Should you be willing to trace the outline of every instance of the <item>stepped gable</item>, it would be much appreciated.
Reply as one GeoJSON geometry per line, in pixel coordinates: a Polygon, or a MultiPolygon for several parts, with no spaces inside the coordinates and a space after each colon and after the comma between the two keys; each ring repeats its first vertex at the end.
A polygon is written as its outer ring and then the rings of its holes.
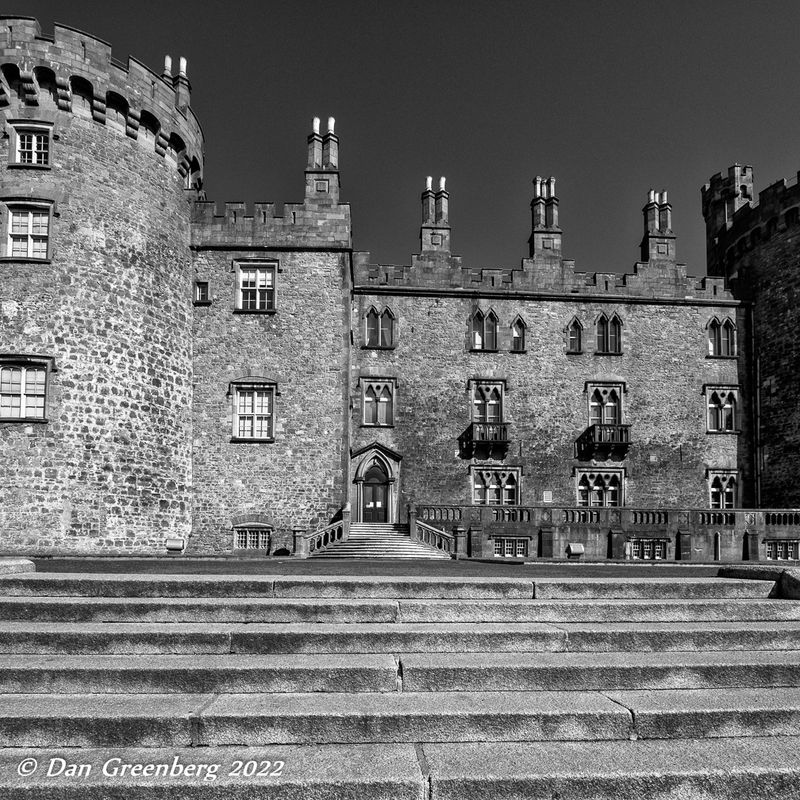
{"type": "Polygon", "coordinates": [[[720,303],[734,301],[720,277],[695,278],[687,275],[686,266],[675,261],[675,237],[672,227],[672,207],[665,192],[657,193],[651,190],[643,210],[644,230],[640,259],[628,274],[576,272],[574,260],[562,259],[562,230],[559,224],[558,201],[555,191],[555,178],[536,177],[532,202],[532,231],[529,240],[529,257],[522,260],[518,268],[474,268],[465,266],[461,257],[452,254],[450,247],[449,194],[445,189],[445,179],[441,178],[438,192],[433,191],[430,176],[422,196],[422,224],[420,232],[420,253],[413,256],[411,265],[382,265],[370,263],[369,252],[354,252],[354,286],[361,291],[369,288],[392,293],[465,292],[504,296],[523,295],[552,299],[562,296],[631,299],[720,303]]]}
{"type": "Polygon", "coordinates": [[[106,125],[110,116],[120,120],[128,137],[135,139],[145,136],[154,138],[154,152],[161,157],[170,155],[182,177],[191,176],[189,183],[194,189],[202,186],[204,148],[202,131],[190,105],[190,87],[185,59],[181,57],[177,74],[173,74],[171,57],[167,56],[163,73],[158,75],[133,57],[125,64],[113,58],[110,44],[82,31],[55,23],[53,36],[43,35],[38,21],[32,17],[0,16],[0,109],[15,105],[20,116],[28,116],[27,112],[36,110],[42,93],[52,94],[60,111],[76,112],[76,104],[85,105],[89,114],[100,125],[106,125]]]}
{"type": "Polygon", "coordinates": [[[257,202],[251,211],[244,202],[226,202],[221,215],[215,202],[199,200],[193,204],[192,225],[192,243],[195,248],[281,247],[311,249],[345,249],[351,247],[350,205],[340,202],[340,183],[338,159],[339,140],[335,132],[335,119],[330,117],[326,133],[320,134],[320,118],[314,118],[312,132],[308,138],[308,158],[305,173],[305,197],[302,203],[284,203],[282,216],[276,216],[274,202],[257,202]]]}

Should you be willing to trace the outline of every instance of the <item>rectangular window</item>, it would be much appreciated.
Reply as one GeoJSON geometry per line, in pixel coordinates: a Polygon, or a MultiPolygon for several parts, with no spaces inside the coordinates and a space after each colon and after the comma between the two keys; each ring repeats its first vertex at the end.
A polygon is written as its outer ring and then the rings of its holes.
{"type": "Polygon", "coordinates": [[[50,209],[45,207],[34,207],[10,206],[9,214],[7,246],[6,255],[15,258],[48,259],[49,228],[50,224],[50,209]]]}
{"type": "Polygon", "coordinates": [[[512,538],[503,537],[494,539],[494,557],[520,558],[524,558],[528,556],[528,540],[523,538],[512,538]]]}
{"type": "Polygon", "coordinates": [[[392,426],[394,422],[393,408],[394,404],[395,383],[393,379],[385,380],[371,380],[362,382],[363,426],[392,426]]]}
{"type": "Polygon", "coordinates": [[[505,469],[487,469],[480,467],[473,467],[472,473],[473,505],[519,505],[519,468],[505,469]]]}
{"type": "Polygon", "coordinates": [[[194,289],[194,303],[197,305],[207,305],[211,302],[210,298],[209,285],[209,281],[196,281],[194,289]]]}
{"type": "Polygon", "coordinates": [[[276,288],[275,284],[276,272],[276,265],[249,265],[238,265],[237,310],[252,312],[271,312],[275,310],[276,288]]]}
{"type": "Polygon", "coordinates": [[[14,132],[13,164],[28,166],[48,167],[50,163],[50,153],[51,125],[44,123],[12,123],[11,126],[14,132]]]}
{"type": "Polygon", "coordinates": [[[235,538],[234,545],[235,549],[268,550],[271,530],[268,528],[237,528],[235,531],[235,538]]]}
{"type": "Polygon", "coordinates": [[[259,441],[271,441],[274,437],[274,408],[275,386],[247,385],[242,384],[234,386],[234,422],[233,435],[235,439],[259,441]]]}
{"type": "Polygon", "coordinates": [[[798,560],[800,557],[800,540],[768,540],[766,543],[766,558],[769,560],[798,560]]]}
{"type": "Polygon", "coordinates": [[[667,556],[667,541],[647,538],[637,538],[630,540],[631,550],[630,550],[632,559],[637,560],[665,560],[667,556]]]}
{"type": "Polygon", "coordinates": [[[11,363],[1,363],[0,368],[0,419],[9,420],[45,419],[46,378],[47,371],[44,365],[29,366],[11,363]]]}

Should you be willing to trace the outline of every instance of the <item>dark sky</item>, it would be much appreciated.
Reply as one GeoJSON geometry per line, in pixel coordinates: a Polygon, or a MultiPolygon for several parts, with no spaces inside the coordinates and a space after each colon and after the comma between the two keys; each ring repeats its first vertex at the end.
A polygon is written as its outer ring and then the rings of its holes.
{"type": "Polygon", "coordinates": [[[427,174],[448,176],[453,248],[469,266],[513,267],[527,254],[532,177],[556,176],[566,256],[582,271],[629,271],[637,257],[647,189],[669,190],[680,258],[694,275],[705,273],[705,250],[699,188],[711,175],[737,161],[754,165],[757,190],[800,169],[800,4],[797,0],[591,1],[576,0],[380,2],[319,0],[198,2],[140,0],[71,3],[31,0],[5,12],[37,17],[48,35],[55,20],[108,40],[121,61],[131,54],[160,73],[165,53],[188,58],[193,103],[206,135],[206,187],[210,200],[302,200],[305,141],[313,116],[336,116],[344,197],[353,205],[355,246],[382,263],[406,263],[418,249],[419,197],[427,174]]]}

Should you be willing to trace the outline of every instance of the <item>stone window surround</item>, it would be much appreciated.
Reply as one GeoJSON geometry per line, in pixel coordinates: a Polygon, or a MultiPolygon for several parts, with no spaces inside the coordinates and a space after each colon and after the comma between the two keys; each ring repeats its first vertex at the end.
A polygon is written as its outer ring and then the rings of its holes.
{"type": "Polygon", "coordinates": [[[259,444],[275,442],[276,422],[277,418],[276,407],[276,398],[280,396],[277,382],[266,378],[255,376],[246,376],[230,382],[227,395],[230,399],[231,431],[230,442],[235,443],[254,443],[259,444]],[[252,414],[239,414],[239,395],[240,391],[266,392],[270,397],[270,404],[269,413],[260,415],[255,413],[255,404],[252,414]],[[255,434],[256,417],[260,416],[269,418],[269,436],[240,436],[240,416],[253,416],[253,433],[255,434]]]}
{"type": "Polygon", "coordinates": [[[626,468],[613,468],[607,469],[598,467],[593,469],[574,468],[574,474],[576,494],[576,505],[582,508],[621,507],[625,505],[625,490],[626,468]],[[588,491],[587,502],[581,502],[581,482],[584,477],[588,480],[589,487],[593,486],[597,477],[602,477],[605,488],[603,490],[602,504],[591,504],[591,487],[588,491]],[[609,499],[608,494],[611,481],[615,476],[617,480],[618,494],[618,502],[612,505],[605,501],[609,499]]]}
{"type": "Polygon", "coordinates": [[[473,378],[468,381],[468,388],[470,396],[471,421],[481,423],[501,423],[505,421],[505,410],[506,380],[491,378],[473,378]],[[488,409],[489,403],[487,399],[495,389],[499,395],[499,413],[496,419],[488,419],[488,409]],[[482,414],[478,413],[479,404],[484,406],[486,413],[482,414]],[[480,398],[482,402],[478,403],[480,398]]]}
{"type": "Polygon", "coordinates": [[[573,317],[565,328],[566,342],[566,355],[577,355],[583,353],[583,325],[577,317],[573,317]],[[573,331],[576,334],[573,336],[573,331]]]}
{"type": "Polygon", "coordinates": [[[0,368],[45,369],[44,406],[42,416],[22,416],[18,417],[6,416],[0,416],[0,423],[22,423],[27,424],[34,423],[41,424],[48,423],[48,411],[51,380],[51,375],[57,371],[54,357],[37,355],[4,353],[0,353],[0,368]]]}
{"type": "Polygon", "coordinates": [[[616,312],[609,315],[602,311],[595,319],[595,343],[596,347],[595,352],[596,355],[621,355],[623,352],[622,340],[623,328],[623,324],[622,320],[616,312]],[[612,346],[616,343],[616,347],[612,346]]]}
{"type": "Polygon", "coordinates": [[[728,317],[721,319],[715,316],[706,325],[708,348],[707,358],[720,359],[733,359],[737,357],[736,324],[728,317]],[[724,330],[727,330],[727,348],[728,352],[723,352],[726,348],[723,346],[725,341],[722,336],[724,330]]]}
{"type": "Polygon", "coordinates": [[[9,150],[9,167],[15,168],[51,170],[52,154],[52,142],[59,137],[53,135],[53,123],[43,120],[13,119],[7,121],[10,132],[9,136],[11,140],[9,150]],[[35,143],[31,152],[35,158],[37,153],[43,153],[45,159],[41,161],[26,162],[22,160],[21,145],[21,134],[29,134],[35,137],[43,137],[47,145],[43,148],[36,148],[35,143]]]}
{"type": "Polygon", "coordinates": [[[364,315],[364,342],[363,349],[375,349],[390,350],[395,349],[397,320],[392,310],[387,305],[380,309],[376,305],[371,305],[364,315]],[[377,341],[371,341],[370,334],[370,318],[371,314],[376,320],[376,329],[377,341]],[[385,333],[389,344],[381,344],[385,333]]]}
{"type": "Polygon", "coordinates": [[[483,464],[476,464],[469,467],[470,493],[472,505],[481,506],[513,506],[520,505],[522,466],[505,466],[501,467],[483,464]],[[514,502],[507,501],[508,493],[507,487],[510,479],[513,479],[513,495],[510,499],[514,502]],[[496,496],[497,502],[490,502],[489,490],[496,487],[496,496]],[[483,494],[483,503],[479,500],[481,490],[483,494]]]}
{"type": "Polygon", "coordinates": [[[362,403],[361,418],[361,426],[372,428],[394,428],[397,390],[397,377],[369,376],[360,376],[361,399],[362,403]],[[370,406],[376,404],[375,421],[367,421],[367,414],[368,408],[367,393],[371,387],[376,395],[376,400],[369,403],[370,406]],[[388,407],[383,410],[384,422],[380,421],[382,414],[378,407],[381,403],[388,407]],[[386,389],[389,393],[389,400],[383,400],[382,396],[386,389]]]}
{"type": "Polygon", "coordinates": [[[707,478],[709,502],[709,508],[717,510],[729,510],[737,507],[739,480],[738,471],[734,469],[724,469],[708,468],[706,474],[707,478]],[[731,480],[733,481],[732,490],[732,504],[728,505],[725,500],[726,490],[731,484],[731,480]],[[719,503],[715,505],[714,497],[716,488],[714,484],[719,481],[719,503]]]}
{"type": "Polygon", "coordinates": [[[53,200],[46,198],[8,196],[0,199],[3,207],[3,254],[0,260],[29,261],[37,263],[50,263],[52,255],[53,225],[53,218],[58,216],[55,210],[53,200]],[[13,250],[12,239],[12,213],[27,213],[29,217],[27,251],[25,255],[20,254],[12,255],[13,250]],[[47,232],[45,236],[35,236],[32,231],[32,214],[45,212],[47,216],[47,232]],[[46,241],[46,254],[42,256],[36,256],[32,254],[33,239],[46,241]]]}
{"type": "Polygon", "coordinates": [[[704,384],[702,392],[706,399],[705,407],[706,433],[713,435],[737,435],[741,432],[737,424],[741,412],[739,386],[732,384],[704,384]],[[723,415],[727,407],[731,407],[732,427],[720,427],[720,424],[724,425],[724,416],[716,420],[712,419],[712,409],[716,409],[715,414],[723,415]],[[712,399],[715,394],[722,401],[722,405],[712,403],[712,399]],[[725,401],[732,396],[734,402],[730,405],[725,401]]]}
{"type": "Polygon", "coordinates": [[[234,314],[276,314],[278,307],[278,276],[282,271],[279,260],[271,258],[237,258],[232,263],[232,271],[235,275],[234,286],[234,314]],[[256,287],[256,304],[260,302],[260,292],[265,292],[266,308],[244,308],[242,295],[241,274],[244,269],[251,270],[263,270],[272,272],[272,287],[256,287]]]}
{"type": "Polygon", "coordinates": [[[470,315],[469,320],[469,346],[470,352],[498,352],[499,322],[497,315],[492,308],[484,309],[475,307],[470,315]]]}
{"type": "MultiPolygon", "coordinates": [[[[592,410],[593,406],[592,401],[595,392],[598,391],[604,396],[614,390],[618,399],[617,422],[607,423],[603,421],[597,424],[612,424],[623,425],[625,419],[623,398],[627,391],[627,384],[623,381],[608,381],[596,380],[594,381],[586,381],[584,391],[587,396],[587,424],[591,425],[596,423],[592,421],[592,410]]],[[[606,404],[603,404],[602,409],[603,417],[605,414],[605,410],[606,404]]]]}
{"type": "Polygon", "coordinates": [[[194,291],[193,304],[196,306],[207,306],[211,305],[211,295],[210,282],[207,280],[195,280],[194,285],[194,291]]]}

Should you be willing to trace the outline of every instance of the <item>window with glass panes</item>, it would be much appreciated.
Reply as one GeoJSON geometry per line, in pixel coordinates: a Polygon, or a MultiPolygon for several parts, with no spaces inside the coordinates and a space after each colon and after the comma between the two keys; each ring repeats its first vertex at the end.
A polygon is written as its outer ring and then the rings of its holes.
{"type": "Polygon", "coordinates": [[[473,480],[473,505],[518,505],[519,495],[519,476],[517,470],[494,470],[474,469],[472,474],[473,480]]]}
{"type": "Polygon", "coordinates": [[[800,540],[766,540],[766,558],[769,560],[798,560],[800,557],[800,540]]]}
{"type": "Polygon", "coordinates": [[[380,314],[375,308],[371,308],[366,315],[366,346],[372,348],[389,348],[393,346],[393,326],[394,318],[390,310],[386,309],[380,314]]]}
{"type": "Polygon", "coordinates": [[[47,208],[18,208],[12,207],[9,211],[8,240],[7,255],[11,257],[36,258],[44,259],[48,258],[48,247],[50,214],[47,208]]]}
{"type": "Polygon", "coordinates": [[[0,418],[7,419],[45,419],[46,369],[42,366],[26,366],[10,363],[0,365],[0,418]]]}
{"type": "Polygon", "coordinates": [[[498,321],[496,315],[491,311],[485,313],[477,309],[473,315],[472,320],[472,325],[471,338],[473,350],[493,351],[497,351],[497,331],[498,321]]]}
{"type": "Polygon", "coordinates": [[[622,386],[614,386],[597,387],[591,390],[589,406],[589,424],[621,425],[622,416],[621,400],[622,394],[622,386]]]}
{"type": "Polygon", "coordinates": [[[482,423],[502,422],[503,416],[502,400],[503,396],[503,383],[479,383],[475,382],[473,386],[473,422],[482,423]]]}
{"type": "Polygon", "coordinates": [[[577,477],[577,504],[582,507],[612,507],[621,506],[623,501],[622,494],[622,487],[623,475],[618,472],[580,472],[577,477]]]}
{"type": "Polygon", "coordinates": [[[511,352],[523,352],[525,349],[525,342],[526,326],[523,320],[518,316],[511,325],[511,352]]]}
{"type": "Polygon", "coordinates": [[[613,354],[617,354],[621,353],[621,322],[615,313],[610,319],[603,313],[598,319],[596,323],[596,349],[598,353],[613,354]]]}
{"type": "Polygon", "coordinates": [[[567,352],[571,354],[581,353],[582,349],[582,327],[580,323],[577,319],[573,319],[567,329],[568,335],[567,352]]]}
{"type": "Polygon", "coordinates": [[[732,509],[736,507],[736,496],[737,482],[735,473],[721,474],[717,473],[709,475],[710,505],[711,509],[732,509]]]}
{"type": "Polygon", "coordinates": [[[363,383],[363,425],[386,426],[393,426],[393,409],[394,383],[390,381],[383,381],[379,382],[372,381],[363,383]]]}
{"type": "Polygon", "coordinates": [[[734,432],[736,428],[736,411],[737,399],[735,391],[726,389],[709,389],[707,391],[708,398],[707,409],[707,431],[712,432],[734,432]]]}
{"type": "Polygon", "coordinates": [[[508,557],[519,558],[528,556],[528,540],[523,538],[495,538],[494,543],[494,557],[508,557]]]}
{"type": "Polygon", "coordinates": [[[16,149],[17,163],[24,164],[45,166],[49,164],[49,151],[50,135],[49,130],[39,129],[16,129],[16,149]]]}
{"type": "Polygon", "coordinates": [[[715,318],[709,323],[708,330],[708,343],[710,356],[724,357],[731,357],[735,355],[736,340],[735,327],[730,319],[726,319],[721,322],[715,318]]]}
{"type": "Polygon", "coordinates": [[[235,549],[253,549],[268,550],[269,544],[271,530],[268,528],[237,528],[235,531],[235,549]]]}
{"type": "Polygon", "coordinates": [[[240,266],[238,271],[239,285],[238,308],[247,311],[271,311],[275,309],[275,276],[276,270],[274,265],[265,265],[263,266],[240,266]]]}
{"type": "Polygon", "coordinates": [[[630,540],[631,548],[631,558],[638,560],[662,560],[666,559],[667,553],[667,544],[666,540],[653,539],[647,538],[637,538],[630,540]]]}
{"type": "Polygon", "coordinates": [[[237,386],[235,390],[234,405],[234,437],[242,439],[269,440],[273,438],[274,424],[274,387],[246,386],[237,386]]]}

